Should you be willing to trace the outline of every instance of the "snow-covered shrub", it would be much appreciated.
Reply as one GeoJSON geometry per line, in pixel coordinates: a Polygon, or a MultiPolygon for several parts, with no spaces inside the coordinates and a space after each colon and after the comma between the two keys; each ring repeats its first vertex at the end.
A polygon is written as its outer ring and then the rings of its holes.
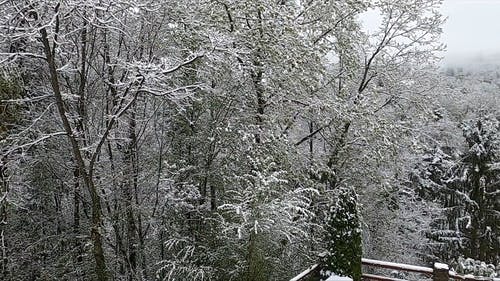
{"type": "Polygon", "coordinates": [[[459,257],[457,263],[456,269],[458,273],[465,274],[471,274],[476,276],[493,277],[500,277],[500,263],[496,266],[493,264],[488,264],[482,261],[471,259],[473,258],[467,258],[459,257]]]}
{"type": "Polygon", "coordinates": [[[326,218],[326,228],[327,232],[326,237],[327,252],[324,258],[325,272],[329,271],[339,275],[348,276],[355,280],[361,280],[361,272],[362,242],[361,234],[359,214],[357,206],[357,196],[355,192],[352,188],[340,187],[333,192],[335,196],[326,218]]]}

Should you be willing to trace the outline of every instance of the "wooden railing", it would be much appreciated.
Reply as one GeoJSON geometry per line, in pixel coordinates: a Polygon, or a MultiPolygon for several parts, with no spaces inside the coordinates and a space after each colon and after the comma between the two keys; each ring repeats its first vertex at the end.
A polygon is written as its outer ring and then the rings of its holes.
{"type": "MultiPolygon", "coordinates": [[[[423,274],[429,276],[433,276],[435,270],[434,268],[426,267],[411,265],[389,262],[362,258],[362,265],[367,266],[379,268],[410,272],[423,274]]],[[[365,274],[365,272],[362,276],[364,280],[368,280],[391,281],[399,281],[403,279],[398,279],[390,277],[383,276],[370,274],[365,274]]]]}
{"type": "Polygon", "coordinates": [[[302,272],[298,275],[291,279],[289,280],[292,281],[303,281],[310,280],[316,276],[319,276],[319,272],[320,268],[318,264],[315,264],[304,271],[302,272]]]}
{"type": "MultiPolygon", "coordinates": [[[[362,258],[362,265],[364,266],[395,270],[422,274],[435,281],[463,280],[466,281],[500,281],[500,278],[481,277],[470,275],[460,275],[455,272],[450,270],[448,264],[434,263],[433,267],[427,267],[396,263],[362,258]]],[[[290,280],[291,281],[312,281],[318,278],[321,267],[317,263],[290,280]]],[[[405,280],[385,276],[363,273],[361,278],[364,280],[387,281],[407,281],[405,280]]]]}

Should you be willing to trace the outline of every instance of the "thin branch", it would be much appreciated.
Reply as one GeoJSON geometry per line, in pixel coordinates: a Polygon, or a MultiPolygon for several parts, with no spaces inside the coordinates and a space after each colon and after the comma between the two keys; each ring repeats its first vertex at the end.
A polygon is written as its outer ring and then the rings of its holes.
{"type": "Polygon", "coordinates": [[[331,32],[338,27],[338,25],[350,16],[351,16],[359,10],[355,9],[345,15],[336,22],[333,27],[330,28],[323,32],[318,38],[313,41],[314,46],[315,45],[322,39],[331,32]]]}
{"type": "Polygon", "coordinates": [[[143,88],[138,90],[137,92],[140,93],[145,93],[153,95],[158,97],[170,95],[177,92],[183,91],[188,92],[195,89],[199,89],[202,87],[199,85],[188,85],[190,86],[185,86],[176,88],[168,91],[163,91],[152,89],[143,88]]]}
{"type": "Polygon", "coordinates": [[[89,171],[90,177],[92,174],[94,165],[98,155],[99,155],[101,148],[108,136],[114,124],[119,117],[120,117],[130,108],[137,98],[138,94],[138,92],[136,92],[136,93],[130,101],[122,108],[115,114],[113,115],[112,116],[105,131],[92,155],[89,165],[89,171]]]}
{"type": "Polygon", "coordinates": [[[185,66],[195,62],[195,61],[204,56],[205,55],[196,55],[189,59],[174,67],[170,69],[163,71],[162,70],[162,74],[166,75],[172,73],[185,66]]]}
{"type": "Polygon", "coordinates": [[[317,134],[326,128],[327,128],[331,125],[333,120],[330,120],[328,123],[320,127],[311,133],[304,137],[299,141],[296,144],[295,142],[295,146],[298,146],[316,135],[317,134]]]}
{"type": "Polygon", "coordinates": [[[0,53],[0,56],[8,56],[8,57],[0,61],[0,64],[2,64],[6,62],[14,59],[18,57],[19,56],[32,58],[46,60],[46,57],[44,56],[32,53],[22,52],[18,52],[14,53],[0,53]]]}
{"type": "Polygon", "coordinates": [[[53,137],[62,135],[66,135],[66,132],[55,132],[57,133],[52,133],[44,136],[38,139],[31,142],[16,146],[12,148],[8,151],[6,152],[2,155],[2,159],[3,159],[13,152],[24,148],[28,146],[28,150],[33,146],[48,139],[53,137]]]}

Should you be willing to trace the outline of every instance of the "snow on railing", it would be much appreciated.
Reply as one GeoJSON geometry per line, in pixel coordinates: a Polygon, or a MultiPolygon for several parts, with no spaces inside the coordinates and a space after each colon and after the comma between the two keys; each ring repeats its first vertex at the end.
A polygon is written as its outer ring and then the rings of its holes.
{"type": "Polygon", "coordinates": [[[418,266],[405,264],[390,262],[376,260],[363,258],[362,260],[362,264],[364,265],[383,268],[404,271],[413,272],[432,275],[433,273],[433,268],[427,267],[418,266]]]}
{"type": "MultiPolygon", "coordinates": [[[[461,276],[455,272],[450,270],[448,264],[438,263],[434,263],[433,268],[404,264],[389,262],[367,259],[362,259],[362,264],[368,266],[378,267],[382,268],[419,273],[427,275],[431,275],[433,281],[447,281],[451,279],[457,280],[474,281],[500,281],[495,278],[487,277],[481,277],[470,275],[461,276]]],[[[369,274],[363,274],[363,279],[366,280],[389,281],[402,281],[401,279],[397,279],[389,277],[375,275],[369,274]]]]}
{"type": "MultiPolygon", "coordinates": [[[[433,267],[427,267],[390,262],[362,258],[362,265],[367,266],[403,271],[418,273],[431,276],[433,281],[448,281],[451,279],[469,281],[500,281],[500,278],[485,277],[469,275],[460,275],[449,269],[448,264],[438,263],[434,263],[433,267]]],[[[312,278],[319,273],[317,272],[320,268],[319,264],[315,264],[289,281],[299,281],[312,280],[312,278]]],[[[406,280],[389,277],[363,273],[361,278],[364,280],[391,281],[406,281],[406,280]]]]}
{"type": "Polygon", "coordinates": [[[300,281],[305,279],[306,278],[310,278],[311,276],[316,274],[316,270],[319,269],[319,265],[317,264],[315,264],[304,271],[302,272],[298,275],[291,279],[289,280],[292,281],[300,281]]]}

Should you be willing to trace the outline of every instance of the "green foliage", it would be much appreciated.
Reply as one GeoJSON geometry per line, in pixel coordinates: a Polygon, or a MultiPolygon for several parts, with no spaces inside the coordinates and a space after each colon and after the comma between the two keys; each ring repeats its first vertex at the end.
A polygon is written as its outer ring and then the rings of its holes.
{"type": "Polygon", "coordinates": [[[458,184],[457,188],[463,190],[469,197],[472,202],[465,200],[465,211],[470,217],[469,222],[463,231],[469,239],[466,244],[465,253],[470,257],[491,263],[496,263],[500,262],[500,242],[498,238],[500,235],[500,226],[498,223],[498,214],[500,208],[498,192],[500,176],[500,170],[498,166],[500,143],[499,139],[500,127],[499,121],[493,117],[486,117],[472,120],[465,124],[463,128],[464,136],[468,146],[468,150],[463,155],[460,165],[459,175],[462,176],[458,184]]]}
{"type": "Polygon", "coordinates": [[[4,75],[0,75],[0,139],[4,138],[9,129],[11,129],[14,124],[19,121],[20,116],[19,115],[21,110],[20,106],[14,103],[7,102],[7,100],[11,100],[20,98],[22,93],[22,88],[19,81],[17,79],[4,75]]]}
{"type": "Polygon", "coordinates": [[[425,171],[416,177],[420,194],[425,198],[438,198],[444,208],[444,216],[433,224],[434,230],[429,233],[429,238],[434,241],[433,253],[441,259],[447,262],[454,262],[459,255],[491,263],[499,263],[500,244],[497,238],[500,233],[500,227],[498,223],[498,213],[500,209],[498,195],[500,172],[498,167],[500,142],[498,138],[500,126],[498,120],[493,117],[479,117],[467,121],[462,124],[463,135],[465,139],[466,146],[461,153],[455,153],[451,150],[446,153],[439,149],[425,159],[426,165],[425,171]]]}
{"type": "Polygon", "coordinates": [[[339,187],[335,192],[335,199],[330,208],[327,218],[327,223],[326,227],[327,233],[326,237],[327,253],[324,261],[326,266],[325,271],[344,276],[348,276],[352,278],[356,281],[361,280],[361,260],[362,256],[360,220],[357,205],[357,196],[352,188],[339,187]]]}
{"type": "MultiPolygon", "coordinates": [[[[146,280],[282,280],[317,262],[317,253],[329,248],[328,265],[337,273],[360,279],[361,236],[356,194],[347,186],[380,188],[383,168],[400,136],[393,125],[402,100],[421,92],[422,85],[413,82],[412,61],[428,55],[406,44],[408,39],[421,38],[419,33],[434,34],[440,21],[423,21],[421,14],[393,1],[271,1],[261,0],[224,1],[175,0],[171,1],[138,1],[131,7],[128,0],[90,1],[65,1],[59,5],[43,0],[29,12],[37,15],[28,26],[46,28],[52,51],[60,90],[67,117],[83,157],[102,203],[102,224],[98,228],[104,239],[107,268],[113,279],[146,280]],[[383,5],[388,16],[377,35],[364,34],[357,17],[371,6],[383,5]],[[371,85],[372,79],[380,82],[376,88],[371,85]],[[332,205],[321,203],[334,200],[332,205]]],[[[31,205],[22,201],[19,206],[29,211],[25,219],[37,221],[44,232],[19,231],[34,236],[27,238],[13,231],[19,240],[9,244],[11,249],[23,248],[27,244],[40,244],[32,251],[48,253],[37,267],[54,274],[55,279],[75,279],[68,261],[83,272],[93,272],[88,231],[92,216],[89,195],[66,142],[55,142],[62,123],[54,115],[55,108],[50,90],[55,80],[48,81],[46,64],[20,54],[23,65],[40,73],[31,77],[27,89],[29,96],[42,97],[29,100],[31,123],[24,128],[27,136],[16,137],[16,145],[28,144],[18,169],[11,169],[25,188],[19,194],[32,196],[31,205]],[[26,163],[26,154],[32,151],[33,160],[26,163]],[[61,255],[63,265],[53,268],[61,255]],[[53,239],[42,246],[46,234],[53,239]],[[71,243],[60,243],[70,237],[71,243]]],[[[40,42],[32,39],[23,21],[3,32],[22,39],[26,53],[44,57],[40,42]]],[[[12,1],[0,8],[1,15],[18,14],[25,6],[12,1]]],[[[434,1],[406,0],[417,9],[434,6],[434,1]]],[[[20,256],[12,255],[12,264],[20,268],[22,260],[31,261],[24,251],[20,256]]],[[[7,119],[18,115],[10,104],[3,107],[7,119]]],[[[18,213],[10,217],[9,225],[24,225],[18,213]]]]}

